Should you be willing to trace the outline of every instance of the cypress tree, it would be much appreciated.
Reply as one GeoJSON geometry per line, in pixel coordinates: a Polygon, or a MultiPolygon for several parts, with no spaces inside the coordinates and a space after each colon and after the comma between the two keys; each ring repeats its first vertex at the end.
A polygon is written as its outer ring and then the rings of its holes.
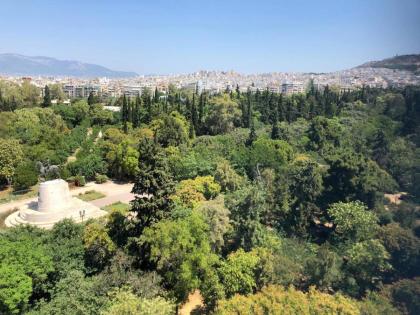
{"type": "Polygon", "coordinates": [[[44,91],[44,96],[42,104],[42,107],[50,107],[51,105],[51,101],[50,90],[48,86],[49,85],[46,85],[44,91]]]}
{"type": "Polygon", "coordinates": [[[187,95],[185,103],[186,109],[186,111],[185,115],[188,120],[191,120],[191,105],[189,97],[187,95]]]}
{"type": "Polygon", "coordinates": [[[195,129],[193,124],[192,121],[189,125],[189,138],[192,139],[195,137],[195,129]]]}
{"type": "Polygon", "coordinates": [[[127,105],[128,113],[128,118],[127,120],[132,123],[133,123],[133,113],[134,109],[133,107],[133,103],[132,103],[130,98],[128,98],[127,101],[128,107],[127,105]]]}
{"type": "Polygon", "coordinates": [[[389,161],[389,152],[390,142],[389,138],[386,133],[382,130],[378,130],[374,136],[374,137],[371,142],[372,152],[372,157],[381,167],[385,169],[388,165],[389,161]]]}
{"type": "Polygon", "coordinates": [[[204,95],[202,92],[200,95],[199,105],[198,114],[198,124],[200,128],[203,122],[204,114],[204,110],[205,102],[204,95]]]}
{"type": "Polygon", "coordinates": [[[315,115],[316,114],[315,111],[315,99],[312,95],[309,100],[309,119],[312,119],[315,115]]]}
{"type": "Polygon", "coordinates": [[[197,130],[198,128],[198,121],[197,112],[195,104],[195,94],[193,94],[193,98],[191,106],[191,123],[194,128],[194,130],[197,130]]]}
{"type": "Polygon", "coordinates": [[[289,98],[286,102],[286,120],[289,124],[291,121],[291,101],[289,98]]]}
{"type": "Polygon", "coordinates": [[[144,100],[146,108],[147,113],[146,118],[146,122],[149,123],[151,121],[152,117],[152,100],[150,96],[148,95],[147,94],[144,100]]]}
{"type": "Polygon", "coordinates": [[[95,99],[93,93],[94,92],[90,92],[87,100],[89,106],[91,106],[95,103],[95,99]]]}
{"type": "Polygon", "coordinates": [[[274,111],[272,126],[271,137],[271,139],[275,140],[280,138],[280,131],[278,125],[278,112],[277,107],[274,111]]]}
{"type": "Polygon", "coordinates": [[[159,93],[157,87],[155,87],[154,98],[154,103],[158,103],[159,101],[159,93]]]}
{"type": "Polygon", "coordinates": [[[164,101],[164,113],[167,114],[168,112],[168,101],[169,95],[167,94],[164,101]]]}
{"type": "Polygon", "coordinates": [[[136,96],[134,111],[133,116],[133,126],[134,128],[138,128],[140,125],[140,114],[141,102],[141,98],[138,96],[136,96]]]}
{"type": "Polygon", "coordinates": [[[280,93],[278,101],[277,108],[278,117],[279,121],[285,121],[285,112],[283,99],[283,95],[281,94],[280,93]]]}
{"type": "Polygon", "coordinates": [[[176,93],[176,97],[175,99],[177,110],[180,114],[182,110],[181,105],[181,98],[179,93],[176,93]]]}
{"type": "Polygon", "coordinates": [[[124,133],[127,133],[128,131],[128,125],[127,125],[129,117],[128,118],[129,114],[128,105],[126,96],[124,94],[123,98],[122,109],[122,115],[123,129],[124,133]]]}
{"type": "Polygon", "coordinates": [[[245,145],[249,147],[249,145],[250,147],[253,143],[257,138],[257,137],[254,125],[253,120],[251,120],[250,132],[247,140],[246,141],[245,145]]]}
{"type": "Polygon", "coordinates": [[[251,120],[253,119],[252,102],[251,97],[251,93],[252,92],[248,91],[247,96],[247,107],[245,121],[245,127],[250,128],[251,124],[251,120]]]}
{"type": "Polygon", "coordinates": [[[278,122],[278,118],[277,105],[274,100],[274,95],[272,92],[268,97],[268,106],[269,112],[268,116],[269,122],[273,123],[275,120],[276,118],[278,122]],[[274,116],[277,115],[277,118],[274,116]]]}
{"type": "Polygon", "coordinates": [[[258,88],[255,94],[255,102],[258,104],[260,100],[261,96],[261,93],[259,89],[258,88]]]}
{"type": "Polygon", "coordinates": [[[170,196],[174,193],[174,182],[165,160],[163,153],[154,140],[149,138],[143,138],[139,144],[139,157],[138,161],[139,171],[136,177],[134,186],[132,191],[135,195],[135,199],[131,202],[132,206],[132,211],[136,213],[136,234],[141,235],[144,229],[165,218],[169,217],[172,207],[170,196]]]}
{"type": "Polygon", "coordinates": [[[245,144],[247,146],[251,146],[253,143],[257,138],[256,132],[255,130],[253,116],[253,112],[251,102],[249,102],[249,106],[248,113],[249,122],[248,123],[250,128],[250,132],[247,140],[245,144]]]}
{"type": "Polygon", "coordinates": [[[306,106],[305,101],[303,95],[300,97],[299,98],[297,110],[298,114],[298,117],[304,117],[306,118],[305,112],[305,108],[306,106]]]}
{"type": "Polygon", "coordinates": [[[238,83],[236,86],[236,90],[237,98],[240,99],[240,95],[241,95],[238,83]]]}

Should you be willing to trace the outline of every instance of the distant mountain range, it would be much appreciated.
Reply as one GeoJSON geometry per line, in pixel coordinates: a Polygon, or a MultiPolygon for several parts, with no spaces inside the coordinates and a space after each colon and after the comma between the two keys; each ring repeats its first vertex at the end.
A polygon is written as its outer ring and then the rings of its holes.
{"type": "Polygon", "coordinates": [[[5,54],[0,54],[0,74],[6,75],[29,76],[60,76],[83,77],[89,78],[92,77],[107,77],[111,78],[126,77],[133,77],[139,75],[134,72],[115,71],[99,65],[79,62],[80,61],[64,60],[60,60],[53,58],[41,56],[34,56],[34,57],[15,54],[7,53],[5,54]]]}
{"type": "MultiPolygon", "coordinates": [[[[26,56],[18,54],[6,53],[0,55],[0,75],[31,76],[59,76],[82,77],[86,78],[99,77],[119,78],[124,77],[134,77],[139,75],[134,72],[115,71],[99,65],[70,60],[59,60],[54,58],[41,56],[26,56]]],[[[412,54],[410,55],[401,55],[379,61],[370,61],[355,68],[363,68],[370,67],[377,68],[386,68],[400,70],[407,70],[420,75],[420,54],[412,54]]]]}
{"type": "Polygon", "coordinates": [[[373,61],[362,64],[358,68],[368,67],[379,68],[386,68],[400,70],[405,70],[413,72],[420,75],[420,54],[412,54],[410,55],[402,55],[389,58],[379,61],[373,61]]]}

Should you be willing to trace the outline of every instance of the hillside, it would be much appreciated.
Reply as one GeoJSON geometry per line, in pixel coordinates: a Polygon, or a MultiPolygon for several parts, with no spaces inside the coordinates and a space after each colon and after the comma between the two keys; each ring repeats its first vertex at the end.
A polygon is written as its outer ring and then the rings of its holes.
{"type": "Polygon", "coordinates": [[[0,74],[11,75],[40,75],[86,77],[108,77],[112,78],[121,77],[132,77],[138,75],[133,72],[115,71],[99,65],[70,60],[59,60],[54,58],[39,56],[34,57],[15,54],[0,54],[0,74]]]}
{"type": "Polygon", "coordinates": [[[412,54],[410,55],[405,55],[397,56],[379,61],[373,61],[362,64],[358,68],[370,67],[377,68],[385,68],[401,70],[406,70],[418,73],[420,72],[420,54],[412,54]]]}

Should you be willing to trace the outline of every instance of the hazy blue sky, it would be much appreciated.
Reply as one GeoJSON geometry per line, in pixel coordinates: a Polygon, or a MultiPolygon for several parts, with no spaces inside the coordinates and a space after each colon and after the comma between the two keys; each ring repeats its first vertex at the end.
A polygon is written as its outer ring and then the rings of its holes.
{"type": "Polygon", "coordinates": [[[355,1],[325,0],[304,0],[275,1],[264,0],[206,1],[168,0],[128,1],[86,0],[82,1],[0,0],[0,53],[8,52],[55,57],[61,59],[71,59],[100,64],[118,70],[131,70],[142,74],[157,73],[184,73],[203,69],[214,70],[236,70],[244,73],[278,71],[330,71],[348,68],[370,60],[380,59],[398,54],[420,53],[420,0],[359,0],[355,1]]]}

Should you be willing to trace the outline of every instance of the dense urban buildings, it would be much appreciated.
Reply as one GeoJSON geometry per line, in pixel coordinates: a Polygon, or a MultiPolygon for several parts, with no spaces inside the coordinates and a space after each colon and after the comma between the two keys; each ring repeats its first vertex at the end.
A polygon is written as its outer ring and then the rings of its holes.
{"type": "Polygon", "coordinates": [[[80,98],[87,97],[91,93],[108,97],[118,97],[123,95],[134,97],[141,94],[146,89],[153,91],[157,89],[163,93],[168,91],[170,84],[177,88],[193,89],[199,92],[206,91],[212,94],[227,90],[234,90],[237,86],[242,91],[252,91],[269,89],[271,92],[289,94],[304,92],[311,79],[318,88],[322,88],[327,85],[337,87],[341,89],[354,89],[364,86],[386,88],[420,84],[420,75],[408,71],[383,68],[360,67],[347,70],[329,73],[287,73],[277,72],[258,74],[241,74],[234,71],[203,71],[187,74],[165,75],[144,75],[136,77],[115,79],[103,78],[84,79],[80,78],[56,77],[0,77],[18,83],[29,80],[33,84],[41,88],[50,84],[62,84],[63,91],[68,98],[80,98]]]}

